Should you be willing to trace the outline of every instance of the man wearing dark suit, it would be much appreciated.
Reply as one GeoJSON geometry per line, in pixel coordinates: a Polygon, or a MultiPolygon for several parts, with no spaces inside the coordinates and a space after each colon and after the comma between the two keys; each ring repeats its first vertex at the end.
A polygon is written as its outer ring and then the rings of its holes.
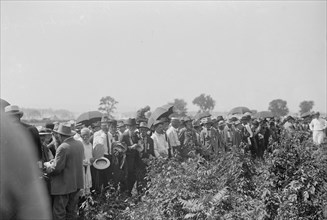
{"type": "Polygon", "coordinates": [[[154,150],[154,143],[152,138],[148,135],[149,129],[146,122],[141,122],[138,128],[140,133],[140,141],[139,139],[140,150],[139,152],[140,160],[136,161],[136,184],[137,190],[139,195],[143,193],[147,185],[147,180],[145,179],[147,171],[148,160],[155,157],[154,150]]]}
{"type": "Polygon", "coordinates": [[[58,130],[56,131],[60,144],[56,152],[55,158],[52,161],[45,163],[46,171],[51,174],[51,195],[53,195],[53,220],[57,220],[72,219],[76,218],[79,193],[80,189],[83,189],[83,170],[84,148],[82,143],[73,138],[74,133],[71,131],[71,127],[66,124],[60,124],[58,130]]]}
{"type": "Polygon", "coordinates": [[[140,159],[138,151],[136,150],[139,146],[140,147],[138,143],[140,138],[139,137],[139,133],[137,130],[136,118],[131,118],[126,121],[127,129],[123,134],[121,139],[121,143],[125,145],[127,147],[126,156],[126,161],[125,166],[127,166],[127,175],[126,184],[123,184],[122,189],[129,196],[131,196],[131,193],[133,188],[136,181],[136,164],[140,159]]]}

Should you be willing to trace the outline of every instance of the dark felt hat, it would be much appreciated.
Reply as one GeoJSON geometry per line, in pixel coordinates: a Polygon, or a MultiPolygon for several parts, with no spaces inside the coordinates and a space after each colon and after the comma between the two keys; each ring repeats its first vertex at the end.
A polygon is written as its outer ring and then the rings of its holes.
{"type": "Polygon", "coordinates": [[[129,118],[126,122],[125,124],[129,126],[133,126],[137,125],[136,119],[134,118],[129,118]]]}

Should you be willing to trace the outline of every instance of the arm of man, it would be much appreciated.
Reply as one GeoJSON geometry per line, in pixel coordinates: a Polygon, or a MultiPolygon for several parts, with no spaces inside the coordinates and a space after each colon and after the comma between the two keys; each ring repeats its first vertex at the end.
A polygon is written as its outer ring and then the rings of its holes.
{"type": "Polygon", "coordinates": [[[56,153],[55,157],[53,161],[47,169],[47,172],[49,172],[55,175],[59,173],[65,168],[67,155],[66,148],[65,149],[64,145],[60,145],[57,150],[56,153]]]}

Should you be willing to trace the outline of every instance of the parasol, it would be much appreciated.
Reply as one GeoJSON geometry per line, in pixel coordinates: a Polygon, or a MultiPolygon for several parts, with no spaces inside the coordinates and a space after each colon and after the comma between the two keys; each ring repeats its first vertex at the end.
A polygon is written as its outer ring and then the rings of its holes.
{"type": "Polygon", "coordinates": [[[101,121],[101,119],[103,114],[101,112],[97,111],[90,111],[83,113],[77,118],[76,123],[84,124],[85,126],[89,126],[94,123],[100,121],[101,121]]]}
{"type": "Polygon", "coordinates": [[[259,112],[253,115],[255,116],[252,117],[257,118],[273,118],[274,116],[274,115],[272,112],[268,111],[262,111],[260,112],[259,112]]]}
{"type": "Polygon", "coordinates": [[[308,111],[310,112],[303,113],[301,116],[301,118],[306,118],[311,116],[315,113],[308,111]]]}
{"type": "Polygon", "coordinates": [[[194,117],[194,119],[199,120],[203,119],[201,118],[211,117],[211,115],[208,111],[204,111],[204,112],[197,113],[194,117]]]}
{"type": "Polygon", "coordinates": [[[248,113],[252,113],[250,109],[246,107],[240,106],[241,107],[236,107],[231,110],[228,114],[229,115],[241,115],[248,112],[248,113]]]}
{"type": "Polygon", "coordinates": [[[156,108],[152,114],[151,115],[148,121],[148,128],[151,128],[155,121],[161,118],[167,118],[172,114],[174,113],[174,105],[170,104],[166,104],[166,105],[156,108]]]}

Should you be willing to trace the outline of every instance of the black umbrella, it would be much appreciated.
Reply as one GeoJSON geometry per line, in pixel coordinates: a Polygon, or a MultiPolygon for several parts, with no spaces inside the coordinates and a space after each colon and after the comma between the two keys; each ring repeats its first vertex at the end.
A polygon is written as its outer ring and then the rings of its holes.
{"type": "Polygon", "coordinates": [[[172,114],[174,113],[174,105],[170,104],[166,104],[166,105],[156,108],[152,114],[151,115],[148,121],[148,128],[151,128],[155,121],[160,119],[163,118],[167,118],[172,114]]]}
{"type": "Polygon", "coordinates": [[[228,114],[229,115],[241,115],[247,112],[251,113],[251,110],[250,109],[246,107],[240,106],[241,107],[236,107],[231,110],[228,114]]]}
{"type": "Polygon", "coordinates": [[[77,118],[76,123],[79,124],[77,123],[84,124],[85,126],[89,126],[96,122],[101,121],[101,119],[103,114],[101,112],[97,111],[90,111],[88,112],[83,113],[77,118]]]}
{"type": "Polygon", "coordinates": [[[194,119],[199,120],[203,119],[201,118],[211,117],[211,115],[208,111],[204,111],[204,112],[197,113],[194,117],[194,119]]]}
{"type": "Polygon", "coordinates": [[[273,118],[274,116],[274,114],[272,112],[268,111],[263,111],[256,113],[254,116],[254,118],[273,118]]]}

